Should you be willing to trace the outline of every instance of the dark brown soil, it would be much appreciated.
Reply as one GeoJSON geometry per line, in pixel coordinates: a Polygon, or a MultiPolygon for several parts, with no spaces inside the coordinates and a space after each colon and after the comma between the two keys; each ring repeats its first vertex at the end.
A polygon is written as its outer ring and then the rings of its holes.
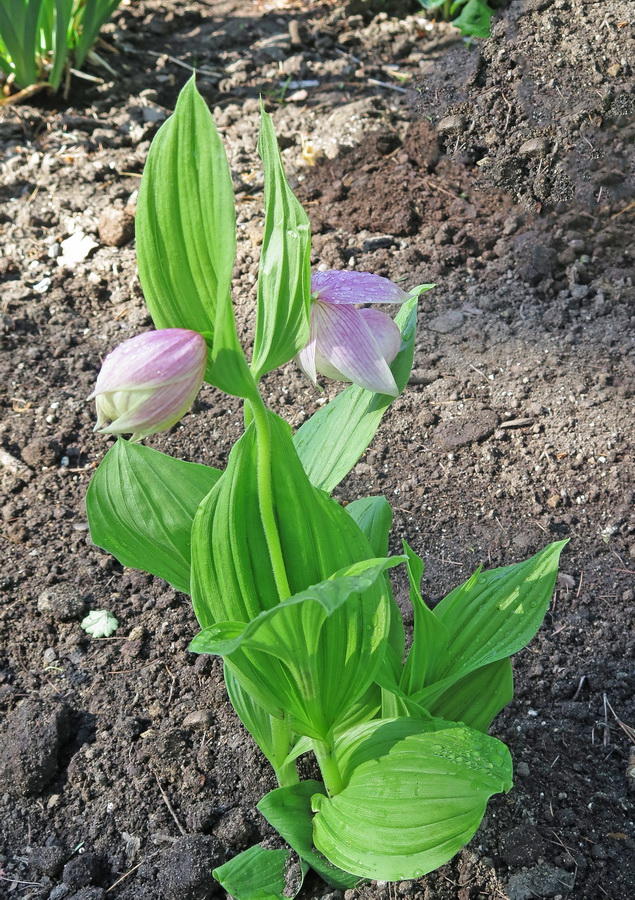
{"type": "MultiPolygon", "coordinates": [[[[199,84],[225,137],[236,188],[239,234],[235,297],[242,339],[250,339],[262,217],[262,178],[255,152],[260,92],[274,114],[287,170],[312,219],[314,265],[366,269],[410,284],[438,282],[422,299],[420,336],[412,382],[387,415],[371,448],[336,492],[343,500],[383,492],[394,506],[393,549],[404,535],[426,562],[425,591],[435,601],[477,567],[520,561],[551,540],[570,537],[552,606],[537,639],[515,658],[516,697],[491,730],[509,744],[517,770],[514,790],[493,800],[475,840],[448,865],[418,882],[368,885],[346,894],[346,900],[398,897],[450,900],[555,898],[623,900],[635,894],[634,756],[628,726],[635,726],[635,470],[632,456],[635,367],[633,260],[635,209],[633,177],[635,18],[627,0],[515,0],[504,11],[491,40],[468,47],[445,25],[428,26],[409,3],[148,2],[123,6],[104,35],[118,53],[100,50],[119,74],[106,84],[77,83],[68,103],[6,109],[0,122],[1,492],[3,535],[0,701],[1,896],[58,900],[203,900],[224,893],[210,880],[210,868],[272,833],[253,806],[274,784],[267,766],[226,702],[219,662],[186,651],[196,626],[188,600],[157,579],[126,569],[90,542],[84,506],[86,487],[109,442],[92,434],[94,411],[85,401],[105,352],[149,325],[137,277],[130,229],[136,191],[150,141],[190,73],[173,60],[199,67],[199,84]],[[92,641],[79,627],[87,609],[110,609],[122,623],[114,638],[92,641]],[[77,232],[96,244],[82,262],[60,265],[61,242],[77,232]]],[[[222,467],[242,425],[238,403],[206,387],[184,422],[148,443],[173,455],[222,467]]],[[[297,427],[325,400],[291,365],[267,378],[268,401],[297,427]]],[[[343,898],[309,878],[301,896],[343,898]]]]}

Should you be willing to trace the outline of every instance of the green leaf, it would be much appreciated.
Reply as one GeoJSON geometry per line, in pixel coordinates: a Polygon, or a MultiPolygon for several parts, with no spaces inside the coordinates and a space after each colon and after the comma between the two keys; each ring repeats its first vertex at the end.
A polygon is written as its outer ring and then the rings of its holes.
{"type": "Polygon", "coordinates": [[[326,789],[320,781],[307,780],[295,785],[282,787],[268,793],[257,805],[258,810],[296,852],[303,859],[332,887],[342,890],[353,888],[359,882],[359,878],[336,867],[313,847],[311,797],[318,793],[326,794],[326,789]]]}
{"type": "Polygon", "coordinates": [[[181,461],[144,446],[119,439],[109,450],[92,478],[85,498],[92,542],[113,554],[123,565],[140,569],[163,578],[183,593],[190,593],[190,556],[192,523],[198,506],[221,476],[220,471],[207,466],[181,461]]]}
{"type": "MultiPolygon", "coordinates": [[[[203,628],[222,621],[249,621],[279,602],[263,526],[261,521],[258,476],[257,434],[253,422],[231,451],[226,473],[199,508],[192,530],[192,598],[199,623],[203,628]]],[[[272,451],[271,455],[273,503],[290,592],[295,594],[330,577],[333,573],[356,561],[373,557],[373,551],[360,529],[340,505],[310,484],[294,448],[288,425],[270,413],[272,451]]]]}
{"type": "Polygon", "coordinates": [[[95,0],[95,2],[84,3],[79,9],[81,16],[75,30],[75,65],[77,69],[81,67],[88,53],[97,39],[102,26],[111,16],[120,4],[122,0],[95,0]]]}
{"type": "Polygon", "coordinates": [[[449,636],[448,647],[425,688],[412,696],[415,700],[427,707],[461,677],[485,665],[510,656],[525,646],[534,636],[540,627],[553,593],[560,554],[567,541],[553,543],[528,560],[521,563],[484,572],[478,571],[465,583],[454,590],[436,606],[433,614],[445,625],[449,636]]]}
{"type": "Polygon", "coordinates": [[[265,185],[264,189],[265,211],[264,230],[259,272],[257,314],[253,357],[251,368],[256,379],[292,359],[307,342],[309,337],[310,270],[310,231],[308,218],[289,186],[284,173],[272,120],[261,105],[261,125],[259,141],[259,152],[264,164],[265,185]]]}
{"type": "Polygon", "coordinates": [[[425,718],[429,715],[425,707],[413,699],[399,686],[402,673],[401,665],[397,666],[387,653],[386,658],[377,675],[376,681],[381,689],[381,718],[387,718],[406,717],[425,718]]]}
{"type": "Polygon", "coordinates": [[[196,636],[189,647],[192,651],[222,655],[231,671],[250,696],[273,716],[288,719],[293,732],[323,740],[371,685],[383,658],[389,624],[389,600],[382,575],[387,569],[403,561],[400,556],[385,560],[365,560],[339,572],[331,579],[315,585],[262,613],[249,623],[225,622],[205,629],[196,636]]]}
{"type": "MultiPolygon", "coordinates": [[[[330,493],[352,468],[367,448],[375,434],[385,411],[395,398],[382,394],[373,393],[355,385],[350,385],[303,424],[294,437],[295,446],[309,478],[314,485],[330,493]]],[[[413,361],[418,294],[435,285],[422,285],[412,291],[412,297],[403,304],[394,320],[402,333],[402,345],[399,353],[390,367],[400,392],[404,389],[411,372],[413,361]]]]}
{"type": "Polygon", "coordinates": [[[37,35],[37,25],[42,5],[42,0],[22,0],[18,3],[12,3],[9,9],[6,3],[0,4],[0,34],[2,42],[6,48],[15,76],[16,85],[24,89],[37,81],[36,57],[38,44],[37,35]]]}
{"type": "MultiPolygon", "coordinates": [[[[389,534],[392,523],[392,510],[387,500],[383,497],[369,497],[350,502],[345,508],[348,514],[355,520],[370,542],[374,554],[378,557],[388,556],[389,534]]],[[[388,587],[391,598],[391,622],[388,643],[388,650],[390,661],[395,671],[400,670],[405,646],[405,638],[402,615],[400,610],[393,597],[389,580],[387,577],[388,587]]]]}
{"type": "Polygon", "coordinates": [[[345,732],[338,733],[335,744],[335,755],[344,785],[348,785],[356,770],[364,763],[378,759],[388,754],[395,745],[409,736],[447,729],[447,722],[424,715],[420,717],[410,716],[377,719],[359,723],[345,732]]]}
{"type": "Polygon", "coordinates": [[[299,866],[291,869],[292,856],[289,850],[270,850],[257,845],[235,857],[225,864],[213,870],[212,874],[234,900],[287,900],[296,896],[302,885],[307,866],[301,860],[299,866]]]}
{"type": "Polygon", "coordinates": [[[432,720],[419,722],[419,731],[396,740],[404,728],[414,730],[416,719],[396,720],[394,725],[379,721],[364,742],[360,743],[351,761],[364,760],[354,767],[344,790],[330,799],[317,792],[311,800],[315,813],[313,834],[315,846],[336,866],[357,875],[379,880],[396,881],[421,877],[446,862],[472,838],[480,823],[490,795],[511,788],[511,759],[507,748],[497,740],[460,725],[432,720]]]}
{"type": "Polygon", "coordinates": [[[67,37],[73,11],[73,0],[56,0],[54,20],[51,25],[50,39],[51,43],[53,64],[48,77],[52,90],[57,91],[60,85],[68,59],[69,51],[67,37]]]}
{"type": "Polygon", "coordinates": [[[446,652],[449,638],[447,629],[443,623],[427,606],[420,593],[420,585],[423,574],[423,562],[404,540],[403,547],[408,559],[407,567],[410,585],[410,598],[414,611],[414,627],[413,640],[400,681],[400,686],[407,695],[412,695],[425,686],[446,652]]]}
{"type": "Polygon", "coordinates": [[[510,658],[505,658],[491,663],[472,672],[457,681],[428,706],[428,710],[432,716],[462,723],[467,726],[486,733],[495,717],[513,698],[513,673],[510,658]]]}
{"type": "Polygon", "coordinates": [[[206,379],[225,392],[243,397],[255,397],[256,387],[237,337],[230,292],[236,242],[233,186],[223,146],[208,109],[192,78],[179,95],[174,114],[160,129],[151,146],[140,187],[136,218],[136,239],[139,274],[148,307],[157,328],[185,328],[212,335],[206,379]]]}
{"type": "Polygon", "coordinates": [[[463,35],[484,38],[489,38],[491,27],[490,21],[495,11],[491,8],[485,0],[467,0],[458,17],[452,19],[452,25],[460,29],[463,35]]]}
{"type": "MultiPolygon", "coordinates": [[[[275,719],[247,693],[226,665],[224,669],[225,682],[230,701],[241,721],[254,739],[273,768],[279,783],[283,783],[288,773],[293,770],[294,752],[298,740],[287,723],[279,719],[275,719]]],[[[298,755],[305,751],[300,750],[298,755]]]]}
{"type": "Polygon", "coordinates": [[[372,548],[374,554],[378,557],[388,556],[389,536],[393,515],[389,502],[382,496],[364,498],[350,502],[345,508],[347,513],[352,517],[366,536],[372,548]]]}
{"type": "Polygon", "coordinates": [[[488,663],[511,655],[526,645],[538,631],[551,600],[557,575],[559,556],[567,541],[554,542],[525,562],[477,573],[463,585],[453,591],[436,606],[433,614],[446,626],[449,636],[448,648],[436,673],[437,678],[452,674],[463,674],[488,663]]]}

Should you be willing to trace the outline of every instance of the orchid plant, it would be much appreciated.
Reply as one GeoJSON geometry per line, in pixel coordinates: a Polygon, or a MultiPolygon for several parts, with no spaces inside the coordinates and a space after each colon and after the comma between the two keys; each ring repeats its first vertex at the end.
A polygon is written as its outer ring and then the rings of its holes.
{"type": "Polygon", "coordinates": [[[232,183],[224,150],[207,108],[191,80],[153,142],[140,188],[137,218],[137,250],[141,283],[157,330],[128,340],[106,357],[95,390],[99,431],[133,436],[112,445],[90,483],[87,504],[92,539],[124,564],[158,575],[191,598],[200,629],[189,649],[222,657],[228,695],[239,717],[270,763],[280,786],[262,798],[257,808],[282,837],[279,850],[256,846],[216,869],[214,875],[236,900],[293,897],[310,867],[336,888],[351,888],[361,879],[401,880],[419,877],[449,860],[476,832],[490,796],[512,787],[512,765],[508,748],[488,732],[494,717],[513,697],[511,657],[536,634],[551,598],[562,543],[553,544],[526,562],[473,575],[431,610],[419,591],[424,564],[405,541],[401,555],[389,555],[390,506],[383,496],[367,497],[342,506],[331,494],[368,447],[387,407],[406,386],[412,368],[418,296],[432,285],[420,285],[408,291],[374,273],[319,271],[310,276],[310,226],[284,175],[271,118],[262,110],[259,149],[265,172],[265,220],[258,286],[254,345],[250,363],[238,341],[230,295],[236,237],[232,183]],[[170,427],[185,413],[203,380],[245,401],[245,431],[231,451],[225,471],[173,458],[138,443],[143,438],[170,427]],[[319,375],[351,383],[296,431],[265,406],[258,384],[263,375],[295,359],[314,383],[319,375]],[[409,640],[391,587],[390,570],[405,566],[415,621],[409,640]],[[300,781],[296,760],[312,753],[317,777],[300,781]],[[394,319],[371,304],[400,306],[394,319]]]}

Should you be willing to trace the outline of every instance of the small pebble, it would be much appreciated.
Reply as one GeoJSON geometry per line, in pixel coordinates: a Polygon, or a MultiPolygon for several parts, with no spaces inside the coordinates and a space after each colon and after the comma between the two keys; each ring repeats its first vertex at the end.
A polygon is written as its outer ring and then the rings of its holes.
{"type": "Polygon", "coordinates": [[[440,120],[437,127],[439,133],[459,133],[465,131],[466,125],[466,118],[460,115],[451,115],[440,120]]]}
{"type": "Polygon", "coordinates": [[[183,721],[183,727],[196,728],[210,728],[214,722],[214,714],[209,710],[197,710],[187,715],[183,721]]]}
{"type": "Polygon", "coordinates": [[[519,149],[519,154],[526,156],[537,156],[541,157],[548,154],[550,147],[549,141],[541,137],[537,137],[524,142],[519,149]]]}
{"type": "Polygon", "coordinates": [[[388,248],[392,246],[394,242],[394,237],[391,235],[378,235],[376,236],[370,237],[364,240],[362,244],[362,250],[365,252],[372,252],[379,249],[388,248]]]}

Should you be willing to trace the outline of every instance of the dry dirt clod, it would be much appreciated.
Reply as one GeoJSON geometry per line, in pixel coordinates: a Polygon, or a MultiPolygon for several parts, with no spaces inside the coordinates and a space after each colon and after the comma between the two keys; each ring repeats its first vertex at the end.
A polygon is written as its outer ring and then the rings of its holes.
{"type": "Polygon", "coordinates": [[[85,609],[85,602],[82,596],[78,593],[76,588],[68,584],[59,584],[46,589],[38,596],[37,609],[41,613],[50,615],[56,621],[68,621],[81,619],[85,609]]]}
{"type": "Polygon", "coordinates": [[[130,242],[134,236],[134,217],[128,212],[122,209],[114,208],[108,208],[101,214],[98,225],[98,232],[100,240],[108,246],[117,247],[121,247],[130,242]]]}
{"type": "Polygon", "coordinates": [[[56,777],[59,767],[59,753],[69,735],[70,726],[68,709],[62,705],[50,707],[34,701],[24,701],[6,717],[3,727],[3,738],[0,744],[0,778],[9,794],[24,797],[38,794],[56,777]]]}

